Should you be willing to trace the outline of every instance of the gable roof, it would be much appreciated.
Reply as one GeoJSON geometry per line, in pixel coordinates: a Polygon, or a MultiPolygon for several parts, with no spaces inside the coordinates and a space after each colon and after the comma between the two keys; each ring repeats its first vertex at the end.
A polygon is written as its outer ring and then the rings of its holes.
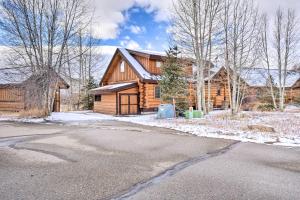
{"type": "Polygon", "coordinates": [[[128,52],[132,54],[141,56],[146,57],[152,59],[158,60],[162,60],[163,58],[167,57],[167,54],[163,52],[154,51],[146,50],[137,50],[127,49],[128,52]]]}
{"type": "Polygon", "coordinates": [[[130,51],[133,51],[123,48],[117,48],[117,49],[110,62],[100,82],[100,86],[103,81],[104,78],[107,74],[111,66],[113,61],[117,54],[119,54],[128,64],[131,68],[142,81],[151,82],[157,82],[160,76],[149,73],[131,54],[130,51]]]}
{"type": "Polygon", "coordinates": [[[31,73],[30,72],[29,68],[0,68],[0,85],[13,85],[20,84],[25,81],[29,78],[31,73]]]}
{"type": "MultiPolygon", "coordinates": [[[[267,85],[269,74],[267,69],[261,68],[246,68],[242,70],[241,77],[246,81],[248,85],[258,87],[263,87],[267,85]]],[[[300,78],[300,73],[295,71],[289,70],[288,69],[286,80],[285,87],[293,87],[295,84],[300,78]]],[[[274,85],[278,87],[280,84],[279,77],[279,73],[277,69],[270,69],[270,74],[273,80],[274,85]]],[[[282,83],[283,85],[283,81],[282,79],[282,83]]]]}
{"type": "MultiPolygon", "coordinates": [[[[31,78],[33,75],[30,67],[15,67],[13,68],[0,68],[0,86],[18,86],[31,78]]],[[[60,87],[65,88],[69,88],[69,86],[67,82],[60,76],[54,71],[52,71],[53,75],[58,77],[60,85],[60,87]]]]}
{"type": "MultiPolygon", "coordinates": [[[[251,87],[266,87],[268,82],[268,70],[264,68],[243,68],[241,71],[241,77],[245,82],[245,83],[251,87]]],[[[288,87],[293,87],[300,79],[300,72],[297,72],[292,70],[288,70],[287,73],[286,82],[285,87],[290,88],[288,87]]],[[[270,69],[270,74],[273,80],[274,85],[277,87],[279,86],[279,73],[277,69],[270,69]]],[[[218,75],[221,70],[226,68],[224,67],[219,67],[217,68],[212,68],[212,74],[210,78],[211,79],[218,75]]],[[[208,80],[208,77],[205,79],[208,80]]]]}

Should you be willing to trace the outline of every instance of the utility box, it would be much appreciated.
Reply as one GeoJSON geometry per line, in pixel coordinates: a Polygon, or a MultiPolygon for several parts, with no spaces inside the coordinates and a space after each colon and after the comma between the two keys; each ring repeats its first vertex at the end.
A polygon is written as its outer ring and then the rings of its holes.
{"type": "Polygon", "coordinates": [[[157,118],[160,119],[174,118],[175,117],[175,113],[174,106],[171,104],[161,104],[158,109],[157,118]]]}

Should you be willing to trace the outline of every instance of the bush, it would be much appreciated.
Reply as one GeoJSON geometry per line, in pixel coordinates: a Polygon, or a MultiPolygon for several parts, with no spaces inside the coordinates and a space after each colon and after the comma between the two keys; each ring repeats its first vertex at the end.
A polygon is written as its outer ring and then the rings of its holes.
{"type": "Polygon", "coordinates": [[[180,113],[184,113],[189,107],[188,103],[186,99],[177,99],[176,102],[176,111],[178,111],[180,113]]]}
{"type": "Polygon", "coordinates": [[[275,110],[275,106],[274,108],[273,104],[262,104],[258,106],[257,109],[258,110],[263,112],[267,112],[274,111],[275,110]]]}

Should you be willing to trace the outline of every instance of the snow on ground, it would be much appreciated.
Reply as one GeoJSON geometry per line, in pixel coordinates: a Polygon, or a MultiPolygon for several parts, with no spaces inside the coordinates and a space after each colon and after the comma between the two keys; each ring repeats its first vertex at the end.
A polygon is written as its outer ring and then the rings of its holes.
{"type": "Polygon", "coordinates": [[[190,120],[182,118],[174,119],[157,119],[155,114],[149,114],[138,116],[115,117],[110,115],[95,113],[88,111],[58,113],[54,113],[49,117],[45,119],[21,119],[8,117],[4,118],[0,116],[0,120],[13,120],[38,123],[43,122],[59,122],[72,124],[89,123],[106,120],[116,120],[151,126],[168,128],[195,135],[205,137],[221,138],[228,139],[239,140],[245,142],[250,142],[271,144],[289,146],[300,146],[300,108],[289,106],[285,112],[241,112],[238,116],[232,117],[228,111],[214,111],[203,118],[190,120]],[[250,130],[248,125],[256,125],[273,128],[276,132],[268,132],[259,129],[250,130]]]}

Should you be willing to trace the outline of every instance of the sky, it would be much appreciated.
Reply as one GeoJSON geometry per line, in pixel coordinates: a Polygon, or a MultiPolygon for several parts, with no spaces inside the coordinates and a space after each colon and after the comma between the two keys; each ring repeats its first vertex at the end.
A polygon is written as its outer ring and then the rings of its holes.
{"type": "MultiPolygon", "coordinates": [[[[115,51],[115,47],[118,46],[134,49],[144,49],[158,51],[165,51],[169,45],[170,35],[168,34],[171,12],[173,4],[176,0],[89,0],[92,8],[94,18],[92,24],[92,28],[93,36],[97,45],[103,47],[104,54],[111,54],[115,51]]],[[[295,9],[297,13],[300,13],[300,0],[255,0],[259,5],[261,11],[268,13],[270,16],[274,14],[278,6],[285,8],[291,8],[295,9]]]]}
{"type": "Polygon", "coordinates": [[[141,49],[156,50],[160,51],[168,48],[169,35],[167,32],[169,25],[168,20],[156,20],[156,12],[148,12],[144,8],[135,6],[125,11],[121,12],[124,16],[124,21],[116,26],[112,26],[102,27],[100,25],[99,29],[102,29],[105,33],[100,32],[96,32],[95,37],[99,38],[97,44],[103,45],[114,46],[120,46],[125,47],[131,49],[141,49]],[[104,27],[110,30],[108,31],[104,31],[104,27]],[[111,27],[117,27],[112,29],[111,27]]]}
{"type": "Polygon", "coordinates": [[[120,46],[132,49],[146,49],[150,50],[163,51],[168,48],[168,44],[169,36],[167,32],[169,25],[170,12],[173,2],[172,0],[94,0],[92,4],[94,7],[93,36],[98,39],[97,44],[104,46],[120,46]]]}
{"type": "MultiPolygon", "coordinates": [[[[164,51],[168,48],[170,36],[168,35],[169,21],[173,4],[173,0],[94,0],[92,4],[94,7],[94,11],[93,34],[96,39],[97,37],[97,44],[103,46],[107,46],[106,50],[111,51],[111,46],[119,46],[134,49],[144,49],[160,51],[164,51]]],[[[300,0],[256,0],[261,10],[272,16],[275,12],[279,5],[284,8],[292,8],[299,12],[300,12],[300,0]]]]}

